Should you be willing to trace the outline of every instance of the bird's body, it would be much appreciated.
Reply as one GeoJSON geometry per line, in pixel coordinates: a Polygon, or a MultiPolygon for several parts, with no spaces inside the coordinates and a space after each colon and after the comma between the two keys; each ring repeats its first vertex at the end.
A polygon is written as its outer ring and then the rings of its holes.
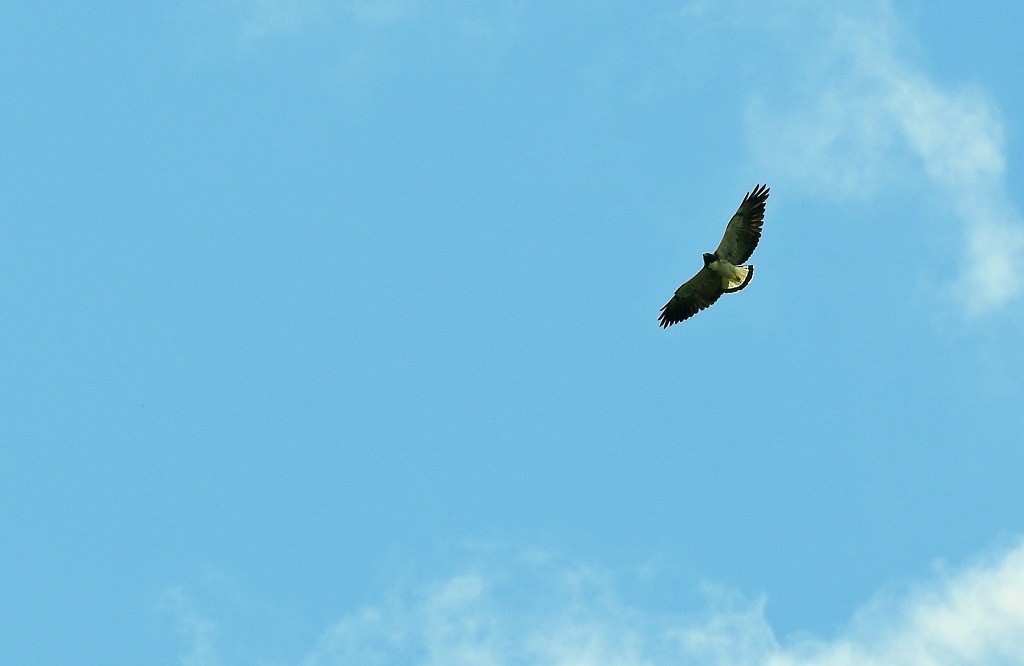
{"type": "Polygon", "coordinates": [[[734,265],[723,259],[717,259],[708,265],[709,269],[722,278],[722,285],[724,293],[730,293],[742,289],[749,283],[753,276],[753,265],[738,266],[734,265]]]}
{"type": "Polygon", "coordinates": [[[745,196],[737,211],[728,223],[724,236],[714,253],[704,253],[704,267],[692,278],[678,288],[673,297],[662,309],[658,322],[664,328],[684,320],[714,303],[724,293],[731,293],[745,288],[753,278],[754,266],[742,264],[750,257],[760,238],[766,202],[770,189],[765,185],[759,185],[745,196]]]}

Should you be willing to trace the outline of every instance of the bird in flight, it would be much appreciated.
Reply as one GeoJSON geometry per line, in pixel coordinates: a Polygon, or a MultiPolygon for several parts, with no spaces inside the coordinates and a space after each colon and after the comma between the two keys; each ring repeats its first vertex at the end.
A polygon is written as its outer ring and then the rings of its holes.
{"type": "Polygon", "coordinates": [[[753,277],[754,265],[742,265],[751,255],[760,239],[766,203],[769,193],[768,185],[756,185],[752,192],[747,193],[736,212],[728,223],[723,238],[714,253],[703,253],[704,266],[698,273],[678,288],[674,295],[662,309],[659,318],[660,327],[664,328],[687,319],[716,302],[722,294],[736,292],[747,286],[753,277]]]}

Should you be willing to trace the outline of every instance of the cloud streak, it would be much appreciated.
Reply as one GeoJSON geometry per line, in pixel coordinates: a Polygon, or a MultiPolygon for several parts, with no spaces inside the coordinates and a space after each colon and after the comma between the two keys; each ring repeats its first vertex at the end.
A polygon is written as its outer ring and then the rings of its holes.
{"type": "Polygon", "coordinates": [[[428,665],[545,664],[568,666],[689,664],[799,666],[898,664],[928,666],[1024,662],[1024,547],[1018,547],[995,559],[943,577],[899,600],[877,601],[859,613],[846,634],[833,641],[808,640],[782,647],[764,616],[765,600],[746,601],[721,593],[714,595],[716,605],[700,617],[656,616],[620,602],[608,577],[581,570],[548,571],[543,595],[524,606],[508,594],[522,582],[518,575],[469,573],[456,576],[392,600],[388,605],[363,609],[345,618],[324,634],[319,646],[302,662],[306,665],[400,663],[428,665]]]}
{"type": "MultiPolygon", "coordinates": [[[[1010,304],[1023,289],[1019,276],[1024,266],[1024,221],[1007,192],[1004,132],[997,107],[983,91],[975,87],[946,88],[901,54],[900,27],[889,5],[882,2],[878,11],[867,18],[835,11],[822,22],[830,28],[830,36],[815,49],[794,77],[802,80],[794,98],[785,103],[768,103],[768,93],[754,95],[748,113],[748,133],[755,152],[766,167],[827,193],[844,196],[873,191],[884,182],[904,173],[923,173],[935,212],[945,205],[964,228],[963,268],[946,290],[970,317],[984,315],[1010,304]]],[[[802,30],[791,24],[787,30],[802,30]]]]}
{"type": "Polygon", "coordinates": [[[882,601],[862,611],[848,635],[832,642],[812,642],[772,655],[765,663],[771,666],[800,666],[901,664],[927,666],[949,664],[1024,664],[1024,547],[1019,546],[994,560],[978,564],[954,575],[948,575],[902,600],[889,600],[888,604],[896,604],[898,610],[888,611],[882,601]]]}
{"type": "Polygon", "coordinates": [[[179,586],[166,590],[157,606],[159,610],[165,612],[174,619],[178,633],[186,647],[185,651],[179,655],[180,666],[218,666],[222,664],[216,645],[216,625],[197,611],[186,593],[179,586]]]}
{"type": "Polygon", "coordinates": [[[250,46],[268,38],[278,36],[295,36],[315,24],[327,24],[346,20],[367,28],[381,27],[396,22],[413,14],[415,10],[412,0],[235,0],[228,9],[239,17],[237,40],[242,45],[250,46]]]}
{"type": "Polygon", "coordinates": [[[750,600],[721,590],[708,591],[710,606],[700,614],[657,615],[621,601],[614,576],[591,567],[560,567],[549,559],[473,569],[431,584],[395,592],[386,601],[346,615],[323,634],[317,646],[298,662],[306,666],[409,664],[421,666],[642,666],[693,664],[721,666],[866,666],[896,664],[907,666],[980,665],[1024,663],[1024,544],[958,570],[938,572],[929,583],[880,597],[860,610],[838,638],[779,641],[765,617],[765,599],[750,600]]]}
{"type": "Polygon", "coordinates": [[[749,138],[759,158],[775,170],[824,191],[844,195],[871,190],[904,168],[917,168],[926,178],[927,186],[963,225],[965,268],[949,288],[968,314],[979,315],[998,310],[1023,291],[1018,268],[1024,261],[1024,225],[1006,190],[1003,126],[996,106],[980,89],[967,87],[949,89],[939,84],[900,53],[899,27],[890,9],[884,7],[872,18],[856,18],[838,13],[831,18],[832,32],[806,66],[795,100],[785,105],[765,103],[765,94],[753,98],[747,118],[749,138]]]}
{"type": "MultiPolygon", "coordinates": [[[[396,588],[380,602],[351,611],[325,630],[314,647],[289,662],[276,657],[271,663],[325,666],[404,664],[415,666],[847,666],[983,666],[1024,663],[1024,542],[956,568],[937,567],[928,581],[882,593],[858,610],[834,638],[778,638],[766,617],[766,598],[751,599],[722,588],[705,589],[708,607],[696,613],[657,613],[623,600],[621,581],[629,579],[595,567],[571,566],[535,552],[528,557],[500,556],[441,580],[396,588]]],[[[181,666],[211,666],[236,663],[218,649],[216,623],[197,612],[187,593],[174,587],[163,595],[158,607],[173,618],[185,648],[178,658],[181,666]]],[[[255,651],[233,649],[232,654],[253,656],[255,651]]]]}
{"type": "Polygon", "coordinates": [[[484,42],[515,31],[518,19],[525,6],[525,0],[503,0],[483,4],[459,0],[438,5],[416,0],[231,0],[220,6],[221,11],[234,17],[237,32],[236,39],[239,46],[250,48],[274,37],[298,37],[315,29],[339,31],[346,27],[373,33],[378,30],[417,21],[421,30],[430,31],[440,25],[462,39],[474,42],[484,42]]]}

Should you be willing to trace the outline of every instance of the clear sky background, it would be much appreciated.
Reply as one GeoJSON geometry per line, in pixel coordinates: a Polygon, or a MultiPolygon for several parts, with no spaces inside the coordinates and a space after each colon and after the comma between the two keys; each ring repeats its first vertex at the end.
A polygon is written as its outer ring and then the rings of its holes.
{"type": "Polygon", "coordinates": [[[1024,101],[1021,3],[654,1],[199,0],[71,3],[41,0],[0,7],[0,221],[0,386],[0,663],[21,664],[327,665],[332,664],[969,664],[1024,663],[1024,300],[1020,283],[1024,248],[1024,101]],[[753,284],[671,330],[657,328],[658,309],[715,245],[744,193],[761,181],[772,186],[753,284]]]}

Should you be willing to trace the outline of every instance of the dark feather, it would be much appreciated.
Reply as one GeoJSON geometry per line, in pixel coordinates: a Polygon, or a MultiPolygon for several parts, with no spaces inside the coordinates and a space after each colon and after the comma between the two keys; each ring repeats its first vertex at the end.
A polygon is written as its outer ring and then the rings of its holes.
{"type": "Polygon", "coordinates": [[[723,294],[722,282],[721,278],[708,268],[704,267],[693,277],[678,288],[672,298],[662,309],[659,319],[660,326],[665,328],[688,318],[713,304],[723,294]]]}
{"type": "Polygon", "coordinates": [[[721,242],[716,250],[716,254],[721,258],[735,265],[739,265],[747,261],[756,247],[760,238],[765,211],[765,207],[769,192],[767,185],[757,185],[752,192],[747,193],[734,216],[730,219],[721,242]]]}

